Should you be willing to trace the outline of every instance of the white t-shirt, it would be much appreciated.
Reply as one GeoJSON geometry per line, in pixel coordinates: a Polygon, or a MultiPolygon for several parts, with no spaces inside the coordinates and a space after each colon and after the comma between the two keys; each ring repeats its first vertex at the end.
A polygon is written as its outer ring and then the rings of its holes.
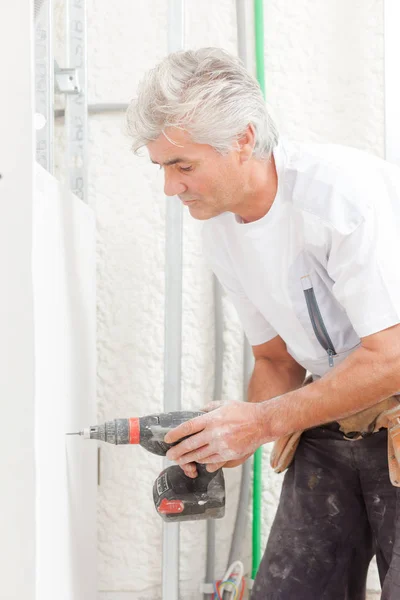
{"type": "Polygon", "coordinates": [[[262,219],[245,224],[233,213],[227,212],[205,222],[203,230],[205,257],[236,307],[250,344],[259,345],[279,335],[296,361],[312,373],[321,376],[333,366],[338,364],[360,344],[360,338],[377,332],[400,322],[400,168],[355,149],[336,145],[302,144],[281,140],[274,152],[278,176],[278,192],[270,210],[262,219]]]}

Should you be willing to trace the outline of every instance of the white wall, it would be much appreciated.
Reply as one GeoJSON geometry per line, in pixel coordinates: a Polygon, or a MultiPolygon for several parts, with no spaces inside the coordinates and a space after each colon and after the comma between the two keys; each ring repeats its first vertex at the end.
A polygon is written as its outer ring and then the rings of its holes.
{"type": "Polygon", "coordinates": [[[65,600],[94,600],[96,593],[96,532],[95,527],[96,447],[84,449],[65,437],[66,431],[81,424],[82,419],[94,419],[95,405],[95,227],[92,211],[63,190],[46,172],[34,170],[32,9],[29,2],[17,0],[10,4],[0,6],[0,55],[13,58],[2,62],[2,82],[7,93],[0,94],[0,275],[3,283],[0,301],[0,394],[2,424],[0,442],[0,537],[0,595],[3,600],[49,600],[56,597],[65,600]]]}
{"type": "Polygon", "coordinates": [[[74,436],[65,436],[66,432],[75,431],[96,420],[96,333],[95,226],[93,211],[78,198],[69,192],[37,164],[36,170],[33,212],[33,276],[35,343],[35,398],[36,520],[37,540],[36,591],[38,600],[53,600],[56,592],[57,600],[95,600],[97,591],[96,506],[97,476],[97,444],[74,436]]]}
{"type": "Polygon", "coordinates": [[[33,140],[32,107],[33,102],[31,14],[26,0],[16,0],[10,4],[0,3],[0,56],[13,58],[1,61],[2,92],[0,98],[0,274],[2,284],[0,299],[0,401],[2,422],[0,441],[0,580],[1,598],[5,600],[35,599],[35,478],[33,421],[34,411],[33,297],[31,267],[33,164],[33,140]],[[18,30],[19,44],[15,43],[14,34],[18,30]]]}
{"type": "MultiPolygon", "coordinates": [[[[122,115],[98,115],[90,118],[90,199],[97,211],[98,311],[98,420],[162,410],[164,289],[164,202],[161,175],[145,158],[139,160],[129,153],[130,140],[124,137],[122,115]]],[[[383,0],[298,0],[294,2],[271,0],[265,3],[267,97],[279,120],[282,132],[294,138],[346,143],[382,155],[384,138],[383,61],[383,0]]],[[[102,477],[98,505],[99,545],[99,585],[102,600],[155,600],[161,596],[161,522],[155,515],[151,497],[152,484],[161,466],[159,459],[138,448],[103,448],[102,453],[102,477]]],[[[111,4],[105,0],[88,0],[89,43],[89,102],[129,102],[143,73],[165,55],[167,47],[167,2],[163,0],[123,0],[111,4]]],[[[199,225],[186,215],[184,249],[183,402],[186,407],[199,407],[212,393],[213,364],[212,291],[210,273],[203,263],[199,239],[199,225]]],[[[187,0],[186,46],[194,48],[214,44],[236,52],[235,6],[233,0],[187,0]]],[[[183,524],[181,565],[182,595],[186,600],[197,597],[204,570],[205,523],[183,524]]],[[[226,308],[224,398],[241,398],[241,329],[231,308],[226,308]]],[[[239,471],[227,472],[228,488],[227,517],[218,523],[217,574],[221,574],[226,562],[238,491],[239,471]]],[[[267,538],[279,495],[280,479],[265,466],[263,543],[267,538]]],[[[245,560],[249,565],[250,545],[247,539],[245,560]]],[[[251,13],[253,1],[247,1],[251,13]]]]}

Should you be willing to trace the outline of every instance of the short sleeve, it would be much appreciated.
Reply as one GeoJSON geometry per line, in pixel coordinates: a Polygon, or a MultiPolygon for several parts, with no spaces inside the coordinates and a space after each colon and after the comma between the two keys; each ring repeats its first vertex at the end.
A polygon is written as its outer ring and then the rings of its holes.
{"type": "Polygon", "coordinates": [[[234,272],[233,266],[222,245],[216,244],[203,228],[203,253],[207,262],[235,307],[247,338],[251,346],[265,343],[272,339],[278,335],[262,314],[258,310],[248,298],[234,272]]]}
{"type": "MultiPolygon", "coordinates": [[[[332,290],[336,298],[344,308],[356,332],[360,338],[377,332],[400,323],[400,272],[399,249],[400,241],[399,214],[387,198],[382,198],[373,203],[366,203],[362,210],[362,216],[356,225],[343,232],[333,230],[327,267],[328,273],[334,282],[332,290]]],[[[400,205],[400,196],[397,201],[400,205]]]]}

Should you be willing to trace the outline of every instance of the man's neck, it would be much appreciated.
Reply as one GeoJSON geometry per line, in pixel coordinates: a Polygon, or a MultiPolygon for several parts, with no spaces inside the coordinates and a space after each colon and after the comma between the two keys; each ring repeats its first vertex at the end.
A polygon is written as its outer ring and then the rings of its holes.
{"type": "Polygon", "coordinates": [[[259,220],[267,214],[272,206],[277,192],[278,184],[278,180],[274,157],[273,156],[266,162],[259,162],[254,171],[252,184],[249,192],[235,212],[241,219],[243,223],[248,223],[259,220]]]}

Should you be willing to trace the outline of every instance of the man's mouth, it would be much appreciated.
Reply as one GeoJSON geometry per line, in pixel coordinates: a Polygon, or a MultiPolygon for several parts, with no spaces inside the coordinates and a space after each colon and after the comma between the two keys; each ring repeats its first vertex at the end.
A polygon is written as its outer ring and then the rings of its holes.
{"type": "Polygon", "coordinates": [[[184,205],[188,205],[192,203],[196,202],[196,199],[187,200],[181,199],[181,200],[184,205]]]}

